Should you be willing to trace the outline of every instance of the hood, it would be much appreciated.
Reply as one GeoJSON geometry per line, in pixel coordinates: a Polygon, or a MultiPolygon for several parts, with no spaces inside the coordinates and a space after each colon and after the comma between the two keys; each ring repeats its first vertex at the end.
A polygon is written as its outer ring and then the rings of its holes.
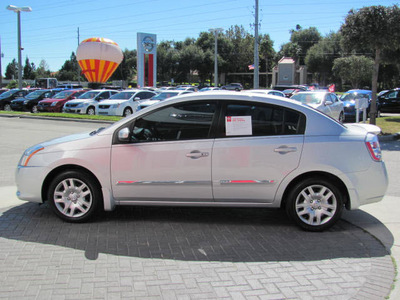
{"type": "Polygon", "coordinates": [[[94,99],[75,99],[74,100],[70,100],[69,99],[68,104],[77,104],[91,101],[94,99]]]}
{"type": "Polygon", "coordinates": [[[344,107],[355,106],[355,100],[345,100],[347,101],[343,101],[342,100],[343,104],[344,107]]]}
{"type": "Polygon", "coordinates": [[[26,100],[32,100],[30,99],[26,99],[21,97],[19,98],[15,98],[17,99],[12,100],[12,102],[24,102],[26,100]]]}
{"type": "Polygon", "coordinates": [[[49,103],[61,101],[66,100],[66,98],[62,99],[59,99],[50,98],[40,101],[42,103],[49,103]]]}
{"type": "Polygon", "coordinates": [[[47,147],[55,145],[62,143],[71,142],[84,139],[90,138],[93,134],[90,133],[92,132],[84,132],[86,133],[81,133],[65,136],[57,138],[40,143],[40,145],[46,148],[47,147]]]}
{"type": "Polygon", "coordinates": [[[103,100],[98,103],[101,103],[103,105],[108,105],[121,104],[127,101],[130,101],[128,100],[120,99],[122,100],[103,100]]]}

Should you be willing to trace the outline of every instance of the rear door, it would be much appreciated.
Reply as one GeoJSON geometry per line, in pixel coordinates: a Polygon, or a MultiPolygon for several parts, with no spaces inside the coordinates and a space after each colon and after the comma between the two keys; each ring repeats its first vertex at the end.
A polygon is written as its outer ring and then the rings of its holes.
{"type": "Polygon", "coordinates": [[[266,203],[273,202],[276,191],[283,178],[298,167],[303,146],[305,123],[305,116],[299,112],[281,107],[260,103],[251,103],[247,102],[239,103],[233,102],[223,106],[223,113],[219,125],[218,137],[214,144],[212,160],[212,169],[213,191],[215,201],[228,202],[261,202],[266,203]]]}

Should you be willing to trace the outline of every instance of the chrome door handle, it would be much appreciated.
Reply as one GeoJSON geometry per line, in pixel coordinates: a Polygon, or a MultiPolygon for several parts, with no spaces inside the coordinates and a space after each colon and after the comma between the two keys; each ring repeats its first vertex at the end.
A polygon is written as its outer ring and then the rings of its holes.
{"type": "Polygon", "coordinates": [[[274,153],[275,152],[282,154],[285,154],[291,152],[295,152],[297,151],[297,147],[280,146],[280,147],[274,149],[274,153]]]}
{"type": "Polygon", "coordinates": [[[209,155],[209,153],[207,152],[201,152],[197,150],[191,152],[187,154],[186,153],[186,157],[194,159],[197,159],[203,157],[208,157],[209,155]]]}

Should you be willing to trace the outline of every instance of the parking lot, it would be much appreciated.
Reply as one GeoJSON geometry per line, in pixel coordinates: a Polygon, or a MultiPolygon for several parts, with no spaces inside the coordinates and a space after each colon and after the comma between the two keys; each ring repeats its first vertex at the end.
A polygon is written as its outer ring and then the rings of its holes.
{"type": "Polygon", "coordinates": [[[15,198],[14,174],[17,163],[24,149],[38,142],[62,135],[92,130],[105,124],[13,118],[1,117],[0,122],[1,155],[0,190],[2,197],[0,204],[0,262],[3,275],[0,280],[0,298],[51,299],[300,299],[384,299],[391,292],[395,271],[391,256],[398,261],[398,213],[400,161],[398,141],[382,142],[383,154],[389,171],[390,183],[387,195],[383,201],[353,212],[346,212],[343,219],[329,231],[314,233],[302,231],[289,220],[283,211],[261,209],[124,207],[103,214],[90,223],[80,224],[68,224],[55,217],[47,206],[19,201],[15,198]]]}

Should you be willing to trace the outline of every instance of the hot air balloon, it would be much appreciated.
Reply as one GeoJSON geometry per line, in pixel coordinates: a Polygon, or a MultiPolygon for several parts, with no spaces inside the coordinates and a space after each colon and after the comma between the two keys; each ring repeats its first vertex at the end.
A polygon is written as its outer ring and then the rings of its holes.
{"type": "Polygon", "coordinates": [[[78,45],[76,56],[83,73],[89,82],[96,83],[105,83],[110,77],[116,69],[123,59],[123,54],[118,44],[111,40],[106,38],[100,38],[96,37],[86,39],[78,45]]]}

